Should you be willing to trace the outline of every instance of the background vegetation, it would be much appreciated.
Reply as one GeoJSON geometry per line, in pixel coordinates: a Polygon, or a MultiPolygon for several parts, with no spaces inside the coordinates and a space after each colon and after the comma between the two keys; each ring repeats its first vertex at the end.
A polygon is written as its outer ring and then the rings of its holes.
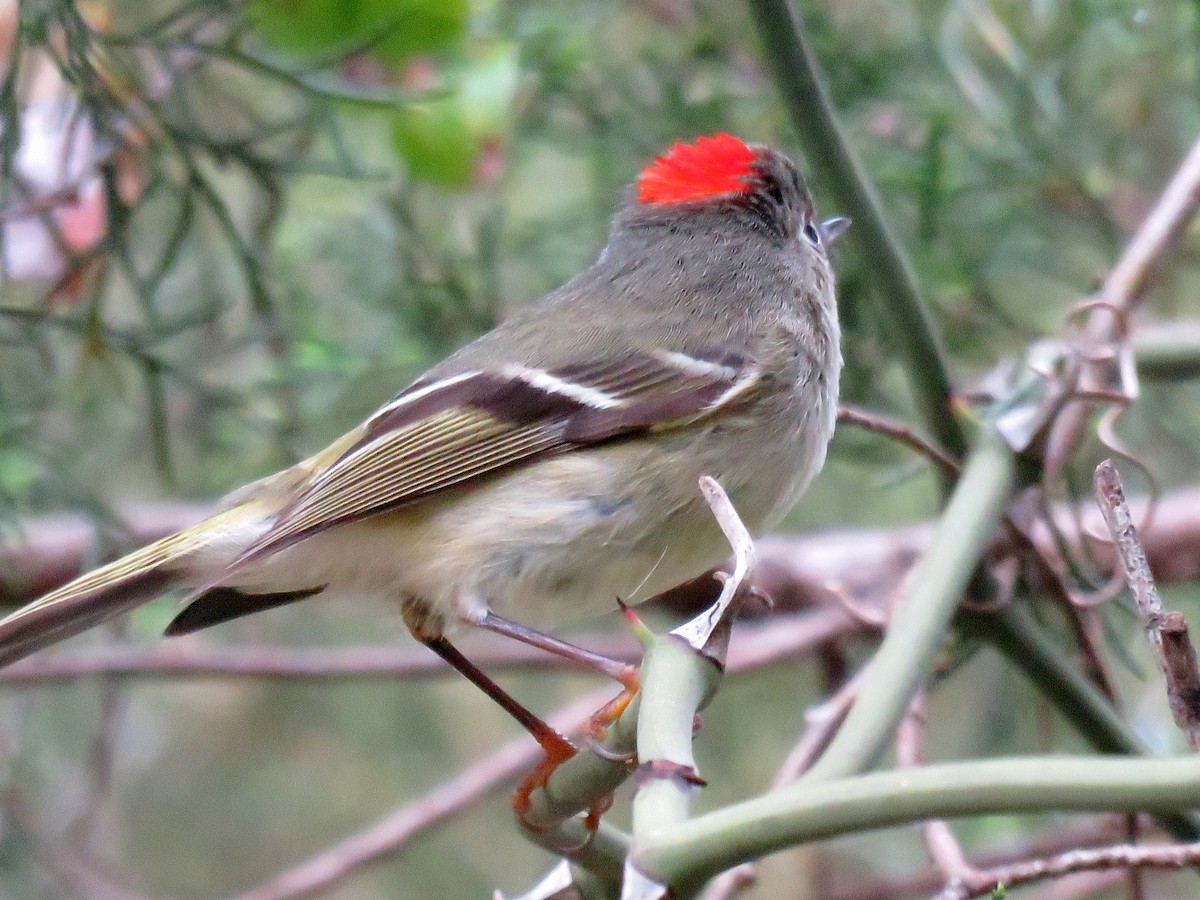
{"type": "MultiPolygon", "coordinates": [[[[420,0],[177,2],[0,3],[0,149],[4,178],[0,209],[0,527],[18,557],[30,524],[62,510],[83,511],[101,525],[89,553],[95,560],[129,544],[126,514],[148,502],[210,499],[322,447],[450,350],[583,268],[602,246],[610,214],[641,166],[673,141],[724,130],[804,156],[746,5],[715,0],[420,0]]],[[[964,394],[995,384],[984,376],[1043,336],[1060,334],[1144,217],[1200,130],[1200,5],[1180,3],[853,0],[799,5],[847,138],[869,174],[943,337],[955,384],[964,394]]],[[[0,899],[17,900],[123,889],[145,896],[232,896],[374,821],[514,736],[516,726],[459,680],[130,680],[105,676],[0,695],[0,899]],[[53,863],[63,846],[91,862],[102,886],[53,863]]],[[[806,656],[724,684],[696,746],[709,787],[696,802],[708,809],[763,790],[802,728],[804,710],[831,689],[829,658],[806,656]]],[[[327,892],[342,898],[475,896],[525,890],[550,860],[520,836],[498,791],[456,819],[327,892]]],[[[931,759],[1082,749],[1082,741],[999,656],[962,640],[949,649],[929,706],[931,759]]],[[[842,427],[824,473],[785,526],[793,532],[892,527],[934,516],[941,500],[936,468],[876,434],[842,427]]],[[[851,246],[837,256],[847,365],[843,400],[925,429],[910,391],[897,314],[871,280],[879,261],[851,246]]],[[[892,880],[925,865],[920,839],[910,827],[809,846],[764,866],[757,896],[860,897],[870,875],[892,880]]],[[[1140,397],[1118,420],[1118,436],[1168,492],[1195,482],[1200,455],[1200,400],[1184,363],[1144,367],[1140,397]]],[[[239,644],[363,646],[408,640],[391,611],[333,609],[309,602],[187,639],[199,647],[239,644]]],[[[1135,618],[1121,599],[1090,620],[1129,722],[1157,751],[1182,750],[1135,618]]],[[[1148,354],[1161,322],[1178,348],[1199,310],[1200,257],[1191,234],[1155,278],[1137,326],[1148,354]]],[[[1000,816],[970,821],[956,831],[968,848],[992,848],[1095,824],[1096,818],[1000,816]]],[[[592,682],[561,671],[506,677],[517,695],[546,711],[592,682]]],[[[151,641],[174,611],[166,599],[111,630],[122,640],[151,641]]],[[[1082,489],[1105,449],[1095,439],[1080,449],[1053,500],[1082,489]]],[[[11,569],[0,576],[10,598],[27,597],[38,575],[11,569]]],[[[1196,619],[1198,596],[1185,582],[1167,600],[1196,619]]],[[[851,669],[870,656],[871,637],[846,643],[851,669]]],[[[821,213],[835,215],[831,184],[813,183],[821,213]]],[[[1062,621],[1046,616],[1046,630],[1074,658],[1062,621]]],[[[1157,877],[1146,888],[1167,897],[1180,883],[1157,877]]]]}

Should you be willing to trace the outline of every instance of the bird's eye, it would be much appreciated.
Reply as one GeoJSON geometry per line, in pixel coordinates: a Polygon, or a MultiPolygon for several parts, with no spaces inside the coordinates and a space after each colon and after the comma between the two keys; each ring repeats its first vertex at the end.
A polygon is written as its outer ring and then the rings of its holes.
{"type": "Polygon", "coordinates": [[[821,236],[817,227],[811,221],[807,221],[803,228],[803,233],[806,239],[814,246],[820,247],[821,243],[821,236]]]}

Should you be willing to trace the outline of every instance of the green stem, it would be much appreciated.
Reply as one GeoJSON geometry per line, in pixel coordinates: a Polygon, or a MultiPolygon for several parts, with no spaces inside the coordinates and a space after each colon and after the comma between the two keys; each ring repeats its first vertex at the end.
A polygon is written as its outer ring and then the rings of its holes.
{"type": "Polygon", "coordinates": [[[556,854],[569,858],[574,866],[592,873],[596,882],[607,887],[614,896],[619,893],[624,863],[630,844],[629,837],[618,829],[601,820],[593,835],[578,815],[613,793],[629,777],[630,769],[618,761],[620,757],[635,753],[641,695],[636,695],[611,727],[601,746],[607,751],[604,755],[585,750],[565,762],[553,771],[544,785],[532,792],[529,807],[522,817],[527,826],[523,833],[533,842],[556,854]]]}
{"type": "Polygon", "coordinates": [[[793,845],[868,830],[938,818],[1020,813],[1124,811],[1175,812],[1200,805],[1200,757],[1189,756],[1157,759],[1021,757],[889,771],[814,785],[804,780],[782,790],[701,816],[654,835],[634,851],[637,866],[664,883],[698,880],[740,863],[793,845]]]}
{"type": "Polygon", "coordinates": [[[541,843],[545,844],[548,834],[564,822],[585,811],[617,789],[629,777],[629,768],[618,760],[637,752],[636,740],[641,696],[636,694],[616,722],[612,723],[601,746],[610,758],[585,750],[563,763],[552,772],[545,784],[531,792],[530,805],[523,817],[541,843]]]}
{"type": "Polygon", "coordinates": [[[841,212],[850,216],[854,223],[847,238],[855,244],[880,297],[886,301],[888,315],[896,324],[886,332],[895,337],[906,362],[920,414],[935,441],[959,459],[964,455],[967,443],[963,428],[953,412],[951,383],[936,326],[920,295],[910,263],[884,220],[881,203],[865,172],[840,130],[824,80],[801,20],[787,0],[750,0],[750,6],[766,55],[790,118],[803,144],[815,180],[833,197],[841,212]]]}
{"type": "Polygon", "coordinates": [[[638,722],[638,758],[648,769],[648,776],[640,786],[633,803],[633,838],[635,847],[647,834],[686,821],[696,784],[688,778],[697,775],[692,747],[695,715],[712,696],[720,679],[721,669],[682,640],[669,636],[658,638],[647,651],[642,667],[641,710],[638,722]]]}
{"type": "Polygon", "coordinates": [[[939,647],[966,587],[1002,514],[1014,482],[1014,464],[1011,451],[993,431],[987,428],[969,459],[936,530],[933,541],[918,565],[909,573],[903,595],[890,616],[887,632],[867,671],[857,701],[825,753],[802,780],[807,784],[855,774],[869,769],[886,749],[916,690],[926,681],[939,647]]]}

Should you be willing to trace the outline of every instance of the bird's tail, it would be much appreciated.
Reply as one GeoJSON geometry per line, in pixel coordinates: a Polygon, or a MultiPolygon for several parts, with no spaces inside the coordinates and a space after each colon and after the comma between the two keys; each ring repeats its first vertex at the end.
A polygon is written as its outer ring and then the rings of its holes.
{"type": "Polygon", "coordinates": [[[235,508],[150,544],[113,562],[86,573],[0,620],[0,666],[8,665],[44,647],[74,635],[156,598],[193,574],[189,562],[194,555],[227,531],[231,523],[223,520],[241,515],[235,508]]]}

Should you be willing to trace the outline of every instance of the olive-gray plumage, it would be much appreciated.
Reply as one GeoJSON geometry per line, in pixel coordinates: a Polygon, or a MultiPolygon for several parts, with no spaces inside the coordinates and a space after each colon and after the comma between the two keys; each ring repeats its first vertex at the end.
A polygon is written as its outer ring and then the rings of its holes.
{"type": "Polygon", "coordinates": [[[526,624],[543,625],[650,597],[716,565],[729,552],[696,485],[703,474],[720,481],[752,533],[777,524],[822,465],[834,423],[841,361],[833,275],[808,193],[794,165],[779,153],[755,146],[740,189],[682,202],[648,203],[629,196],[596,263],[568,283],[437,365],[357,429],[307,461],[233,493],[214,518],[77,580],[0,622],[0,665],[145,600],[169,581],[193,590],[192,604],[172,629],[180,633],[318,592],[346,599],[373,596],[402,608],[408,626],[426,639],[491,610],[526,624]]]}

